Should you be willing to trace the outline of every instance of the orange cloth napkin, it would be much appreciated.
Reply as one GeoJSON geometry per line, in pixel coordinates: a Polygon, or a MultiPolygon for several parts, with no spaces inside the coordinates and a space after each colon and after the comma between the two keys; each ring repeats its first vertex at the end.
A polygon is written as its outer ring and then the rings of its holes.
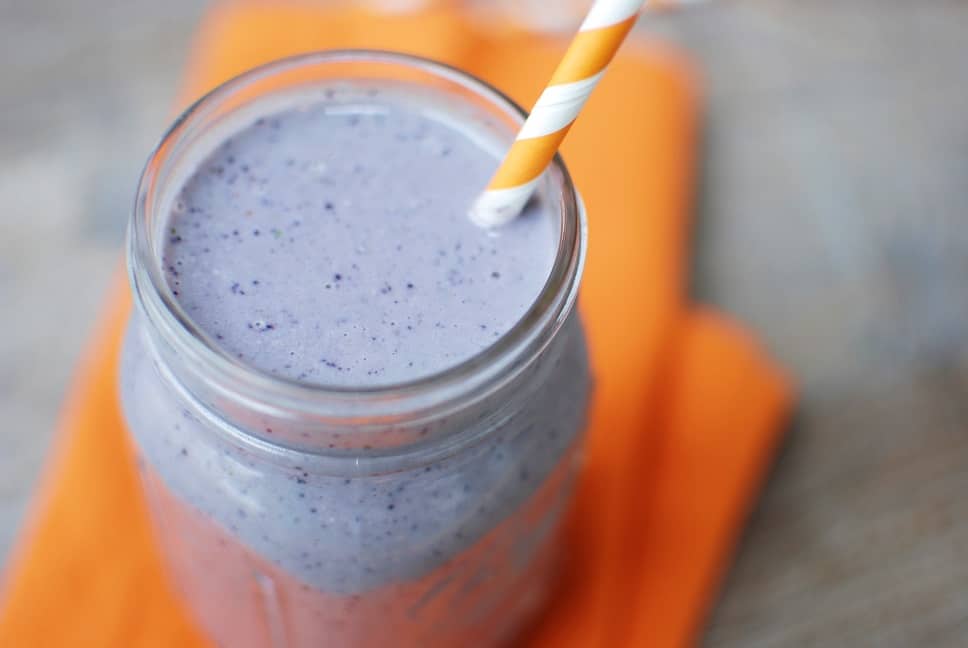
{"type": "MultiPolygon", "coordinates": [[[[687,222],[694,176],[698,92],[690,68],[677,53],[655,44],[629,43],[610,69],[563,149],[588,208],[591,242],[581,302],[597,379],[586,470],[568,525],[569,553],[564,581],[552,605],[521,644],[534,647],[681,646],[694,642],[770,459],[792,398],[788,382],[748,335],[719,315],[690,305],[685,297],[687,222]]],[[[0,647],[188,647],[207,645],[168,585],[153,542],[116,399],[118,348],[131,297],[120,275],[67,398],[54,454],[23,538],[7,574],[0,611],[0,647]]],[[[242,70],[269,59],[312,49],[361,46],[403,50],[444,60],[485,78],[527,106],[536,98],[564,48],[563,42],[499,26],[477,27],[458,11],[440,7],[418,15],[375,16],[358,9],[250,1],[216,6],[205,19],[193,55],[185,99],[242,70]]]]}

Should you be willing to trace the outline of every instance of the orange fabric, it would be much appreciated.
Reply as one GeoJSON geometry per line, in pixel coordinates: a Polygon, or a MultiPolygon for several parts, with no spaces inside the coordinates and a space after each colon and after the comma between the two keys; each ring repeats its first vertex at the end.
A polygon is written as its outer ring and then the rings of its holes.
{"type": "MultiPolygon", "coordinates": [[[[581,302],[597,377],[586,472],[569,522],[569,561],[556,600],[521,644],[534,647],[683,646],[695,638],[775,446],[792,395],[788,382],[747,335],[718,315],[692,308],[685,297],[687,221],[693,184],[697,97],[690,69],[676,54],[654,45],[629,43],[617,58],[564,145],[564,154],[588,205],[591,244],[581,302]]],[[[58,443],[26,532],[6,575],[0,618],[0,646],[43,648],[49,646],[150,647],[207,645],[168,586],[154,546],[116,400],[117,356],[130,297],[120,275],[67,398],[58,443]]],[[[566,44],[506,28],[476,28],[456,12],[441,8],[418,16],[377,17],[358,10],[250,2],[221,5],[208,14],[198,38],[185,99],[252,65],[287,54],[326,47],[365,46],[398,49],[435,57],[472,71],[499,86],[525,105],[531,103],[549,78],[566,44]]]]}

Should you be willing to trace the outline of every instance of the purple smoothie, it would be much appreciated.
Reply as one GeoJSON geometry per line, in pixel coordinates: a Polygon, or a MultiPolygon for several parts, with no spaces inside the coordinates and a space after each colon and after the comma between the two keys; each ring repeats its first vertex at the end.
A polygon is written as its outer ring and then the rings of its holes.
{"type": "Polygon", "coordinates": [[[557,233],[538,203],[508,226],[492,232],[473,225],[466,211],[495,168],[495,158],[454,128],[387,94],[362,98],[348,92],[342,100],[262,117],[218,147],[185,185],[171,216],[168,241],[163,258],[169,284],[186,310],[219,345],[252,366],[273,375],[317,384],[359,387],[404,382],[444,370],[487,348],[527,311],[546,282],[553,260],[557,233]]]}
{"type": "MultiPolygon", "coordinates": [[[[287,430],[258,424],[259,443],[247,441],[155,360],[157,343],[137,313],[128,334],[122,368],[122,398],[162,542],[177,581],[199,619],[217,641],[229,646],[313,646],[325,639],[334,646],[485,645],[500,641],[530,611],[553,566],[556,530],[570,491],[587,402],[588,372],[582,330],[573,313],[538,358],[517,377],[515,392],[481,400],[470,409],[414,427],[414,436],[428,443],[465,433],[477,440],[438,458],[386,472],[377,444],[355,445],[348,470],[332,471],[332,459],[289,448],[287,430]]],[[[444,98],[398,87],[349,84],[273,106],[236,123],[184,174],[164,226],[164,241],[158,252],[168,289],[209,343],[258,372],[304,384],[353,389],[392,385],[440,373],[486,350],[522,318],[547,282],[559,241],[554,206],[538,199],[513,223],[494,232],[478,228],[467,217],[467,208],[495,170],[500,149],[444,98]]]]}

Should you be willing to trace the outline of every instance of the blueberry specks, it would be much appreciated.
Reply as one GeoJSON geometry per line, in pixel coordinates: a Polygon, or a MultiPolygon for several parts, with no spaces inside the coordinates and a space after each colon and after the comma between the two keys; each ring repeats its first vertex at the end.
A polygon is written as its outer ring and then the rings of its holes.
{"type": "Polygon", "coordinates": [[[417,110],[385,93],[371,98],[342,89],[327,101],[322,92],[315,96],[326,108],[309,104],[259,117],[214,150],[182,187],[163,230],[165,277],[171,292],[211,340],[231,356],[279,378],[317,384],[360,387],[404,382],[444,370],[486,349],[523,315],[541,291],[553,260],[556,237],[553,218],[545,218],[541,200],[532,202],[523,217],[495,234],[475,227],[466,217],[467,202],[492,170],[494,160],[454,127],[461,120],[437,121],[437,113],[417,110]],[[375,102],[375,109],[353,113],[359,102],[375,102]]]}
{"type": "Polygon", "coordinates": [[[342,366],[336,362],[332,360],[328,359],[324,357],[320,359],[320,364],[328,368],[333,369],[339,372],[348,371],[349,369],[342,366]]]}

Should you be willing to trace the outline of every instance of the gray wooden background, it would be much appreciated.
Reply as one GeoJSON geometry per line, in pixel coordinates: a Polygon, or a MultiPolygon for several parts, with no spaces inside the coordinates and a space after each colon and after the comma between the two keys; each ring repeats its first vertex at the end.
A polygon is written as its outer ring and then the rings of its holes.
{"type": "MultiPolygon", "coordinates": [[[[968,3],[955,1],[722,0],[685,13],[655,17],[644,28],[689,47],[705,71],[708,97],[694,292],[747,322],[796,373],[804,388],[801,409],[744,538],[705,639],[706,646],[968,646],[968,3]]],[[[116,261],[133,188],[145,154],[164,126],[188,40],[203,6],[199,0],[0,0],[0,411],[0,560],[10,546],[43,459],[61,395],[116,261]]]]}

